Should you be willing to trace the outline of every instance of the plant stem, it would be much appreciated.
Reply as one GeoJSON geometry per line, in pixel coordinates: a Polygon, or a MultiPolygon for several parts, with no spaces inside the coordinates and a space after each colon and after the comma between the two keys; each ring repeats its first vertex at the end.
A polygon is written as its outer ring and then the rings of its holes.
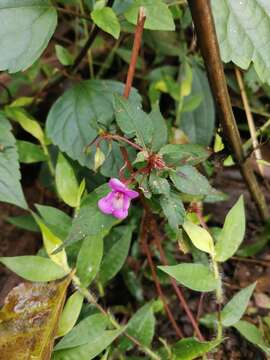
{"type": "Polygon", "coordinates": [[[143,7],[140,7],[137,22],[132,52],[126,82],[123,96],[127,99],[129,96],[131,89],[134,77],[137,61],[139,52],[141,45],[143,31],[144,25],[146,18],[145,11],[143,7]]]}
{"type": "MultiPolygon", "coordinates": [[[[249,104],[248,98],[246,93],[244,84],[240,70],[236,67],[235,66],[235,71],[236,77],[240,91],[242,100],[244,107],[247,119],[249,129],[252,142],[252,144],[254,151],[255,159],[258,160],[262,160],[262,155],[261,150],[258,143],[256,130],[252,113],[249,104]]],[[[264,167],[261,163],[257,163],[261,176],[264,177],[264,167]]]]}
{"type": "MultiPolygon", "coordinates": [[[[259,135],[264,133],[270,126],[270,117],[256,132],[256,136],[260,136],[259,135]]],[[[252,140],[250,137],[250,139],[246,141],[243,145],[243,148],[245,152],[252,146],[252,140]]]]}
{"type": "Polygon", "coordinates": [[[78,13],[75,11],[68,9],[63,8],[56,6],[54,6],[55,9],[60,12],[68,15],[73,16],[80,18],[81,18],[88,21],[92,21],[90,17],[83,14],[78,13]]]}
{"type": "Polygon", "coordinates": [[[245,159],[240,136],[234,116],[228,91],[223,67],[221,61],[218,43],[210,4],[210,0],[188,0],[197,34],[198,40],[204,60],[209,80],[220,118],[222,126],[233,151],[235,159],[239,166],[243,177],[247,185],[251,195],[257,207],[263,221],[269,220],[269,213],[264,194],[260,188],[253,170],[250,165],[245,159]]]}
{"type": "Polygon", "coordinates": [[[149,230],[147,213],[145,212],[142,219],[141,225],[141,229],[140,238],[143,250],[146,255],[147,259],[152,275],[156,288],[158,294],[163,303],[164,308],[171,323],[178,337],[182,338],[183,334],[181,330],[178,326],[176,322],[164,295],[158,278],[154,264],[152,258],[151,252],[148,246],[147,240],[148,236],[148,230],[149,230]]]}
{"type": "MultiPolygon", "coordinates": [[[[117,321],[111,313],[103,308],[97,301],[93,295],[86,288],[82,288],[79,279],[75,276],[72,278],[74,285],[81,293],[89,303],[94,305],[100,312],[102,314],[108,319],[112,326],[116,329],[121,329],[122,327],[117,321]]],[[[152,351],[151,349],[144,345],[140,343],[137,339],[130,335],[125,331],[124,330],[123,334],[147,355],[152,359],[155,360],[161,360],[159,356],[152,351]]]]}

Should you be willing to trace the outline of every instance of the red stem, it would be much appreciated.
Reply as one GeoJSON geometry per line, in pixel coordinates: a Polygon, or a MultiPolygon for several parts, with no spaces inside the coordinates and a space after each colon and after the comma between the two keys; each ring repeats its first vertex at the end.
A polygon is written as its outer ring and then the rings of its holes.
{"type": "Polygon", "coordinates": [[[156,288],[157,292],[163,303],[164,307],[164,308],[171,323],[178,337],[182,338],[183,334],[181,330],[178,326],[170,309],[167,303],[160,284],[155,268],[150,250],[147,243],[148,226],[147,225],[147,216],[148,215],[144,214],[142,219],[141,232],[141,237],[140,235],[143,250],[147,257],[148,262],[151,270],[152,275],[156,288]]]}
{"type": "Polygon", "coordinates": [[[145,12],[143,7],[140,7],[137,22],[133,46],[132,53],[127,76],[126,83],[123,96],[127,99],[129,96],[131,89],[134,77],[137,62],[139,51],[140,50],[143,31],[144,25],[146,18],[145,12]]]}
{"type": "MultiPolygon", "coordinates": [[[[203,341],[204,339],[197,323],[194,316],[189,308],[189,307],[180,288],[179,288],[175,279],[171,278],[170,279],[171,283],[174,290],[179,300],[181,305],[183,308],[193,327],[195,332],[199,339],[199,340],[203,341]]],[[[168,262],[161,244],[160,238],[160,234],[159,234],[156,222],[152,220],[152,232],[154,235],[154,240],[160,254],[160,258],[163,265],[168,265],[168,262]]]]}

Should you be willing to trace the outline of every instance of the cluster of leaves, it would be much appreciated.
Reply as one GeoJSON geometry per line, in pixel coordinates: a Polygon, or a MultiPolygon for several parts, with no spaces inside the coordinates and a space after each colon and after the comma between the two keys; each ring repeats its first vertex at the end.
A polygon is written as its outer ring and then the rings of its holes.
{"type": "MultiPolygon", "coordinates": [[[[7,70],[11,75],[10,89],[11,99],[2,99],[4,104],[0,113],[0,199],[26,210],[26,215],[10,218],[11,223],[26,230],[41,232],[44,246],[36,256],[1,257],[1,263],[32,284],[21,285],[10,293],[0,313],[0,348],[8,359],[36,357],[40,359],[71,360],[124,358],[129,359],[194,359],[215,349],[225,340],[222,333],[232,326],[245,338],[269,355],[270,345],[256,326],[242,319],[256,285],[252,284],[236,293],[217,313],[208,314],[200,319],[201,323],[217,332],[215,339],[208,341],[191,337],[169,344],[163,339],[152,349],[157,316],[163,315],[165,306],[161,299],[147,301],[143,289],[143,280],[156,281],[153,273],[129,267],[126,260],[129,255],[140,264],[143,256],[140,251],[140,221],[145,212],[162,225],[169,263],[158,267],[158,280],[166,285],[172,277],[181,285],[197,292],[214,292],[220,306],[224,302],[222,279],[220,273],[221,265],[237,252],[244,238],[245,230],[244,200],[242,196],[227,214],[223,228],[207,228],[197,210],[202,203],[221,201],[227,196],[213,188],[208,179],[213,171],[210,146],[215,134],[215,112],[213,100],[201,59],[194,51],[187,34],[192,21],[186,2],[155,0],[116,0],[112,2],[88,0],[51,1],[47,0],[5,0],[0,3],[1,39],[0,70],[7,70]],[[146,17],[143,41],[151,59],[140,57],[136,63],[138,75],[144,84],[140,93],[133,87],[128,98],[122,97],[125,85],[110,74],[105,81],[102,76],[119,64],[120,68],[130,61],[132,41],[139,9],[143,5],[146,17]],[[99,211],[98,200],[110,193],[106,182],[113,177],[125,179],[142,194],[132,208],[128,219],[122,221],[99,211]],[[40,164],[40,180],[69,210],[65,212],[59,208],[37,204],[34,210],[29,208],[21,186],[19,164],[40,164]],[[130,318],[126,325],[119,325],[114,314],[101,307],[92,292],[94,287],[102,298],[107,294],[108,287],[120,272],[126,288],[139,308],[133,315],[125,308],[130,318]],[[67,27],[79,44],[67,38],[68,47],[61,41],[48,49],[61,65],[58,69],[40,57],[56,30],[57,22],[65,24],[66,16],[74,20],[67,27]],[[49,109],[45,124],[39,110],[41,95],[64,75],[73,82],[49,109]],[[80,53],[89,35],[89,24],[98,30],[88,57],[91,79],[85,79],[85,68],[78,72],[80,53]],[[192,261],[177,263],[174,256],[177,244],[192,256],[192,261]],[[21,85],[31,87],[31,96],[20,96],[21,85]],[[12,133],[11,122],[17,134],[24,134],[24,140],[16,139],[12,133]],[[102,49],[110,44],[110,55],[104,56],[102,49]],[[75,289],[65,302],[69,284],[75,289]],[[135,344],[146,356],[136,356],[135,344]],[[20,344],[34,344],[26,351],[20,344]],[[74,80],[75,73],[82,78],[74,80]]],[[[261,82],[269,80],[270,67],[266,46],[262,46],[270,19],[270,7],[256,0],[248,1],[211,0],[224,62],[231,60],[245,69],[252,63],[261,82]],[[251,28],[249,12],[254,13],[253,24],[263,17],[258,30],[251,28]]],[[[216,134],[215,149],[219,138],[216,134]]]]}

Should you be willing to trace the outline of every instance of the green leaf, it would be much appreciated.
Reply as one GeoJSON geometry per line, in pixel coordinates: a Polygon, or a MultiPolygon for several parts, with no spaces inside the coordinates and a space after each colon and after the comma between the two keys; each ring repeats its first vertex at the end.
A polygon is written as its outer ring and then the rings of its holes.
{"type": "Polygon", "coordinates": [[[83,345],[77,347],[64,350],[55,351],[53,354],[52,360],[72,360],[76,359],[83,360],[90,360],[94,358],[110,345],[123,331],[123,329],[119,329],[117,330],[109,330],[102,333],[90,340],[87,344],[83,345]]]}
{"type": "Polygon", "coordinates": [[[5,299],[5,303],[0,312],[0,350],[2,359],[11,360],[20,360],[39,359],[41,360],[50,359],[59,319],[65,298],[67,288],[70,282],[69,277],[60,282],[42,283],[22,283],[13,289],[5,299]]]}
{"type": "Polygon", "coordinates": [[[46,161],[47,159],[46,155],[45,155],[41,146],[39,145],[34,144],[30,142],[21,140],[17,140],[16,142],[18,154],[19,156],[19,162],[22,163],[27,163],[27,164],[46,161]]]}
{"type": "Polygon", "coordinates": [[[195,65],[193,65],[192,68],[192,88],[191,92],[189,96],[185,98],[186,102],[196,95],[202,96],[203,100],[197,108],[191,112],[185,112],[181,114],[180,127],[185,133],[189,137],[190,142],[206,146],[208,146],[210,143],[214,134],[215,118],[215,110],[213,98],[211,92],[205,72],[195,65]]]}
{"type": "Polygon", "coordinates": [[[218,282],[215,278],[213,272],[206,266],[201,264],[183,263],[178,265],[168,266],[161,266],[157,267],[169,275],[175,278],[178,282],[187,287],[193,290],[203,292],[207,292],[215,290],[217,288],[218,282]]]}
{"type": "Polygon", "coordinates": [[[270,356],[270,347],[266,344],[262,335],[258,328],[255,325],[243,320],[240,320],[240,321],[232,326],[236,329],[237,329],[240,334],[247,340],[251,343],[258,347],[262,350],[268,355],[270,356]]]}
{"type": "Polygon", "coordinates": [[[24,197],[20,182],[21,175],[19,169],[18,155],[16,150],[15,139],[11,131],[11,127],[8,121],[0,114],[0,201],[9,203],[14,204],[27,210],[27,205],[24,197]]]}
{"type": "Polygon", "coordinates": [[[65,240],[67,237],[71,227],[72,219],[65,213],[59,209],[50,206],[42,205],[35,204],[36,207],[38,211],[42,217],[44,222],[51,231],[54,234],[62,240],[65,240]]]}
{"type": "Polygon", "coordinates": [[[129,250],[132,234],[132,228],[129,224],[125,226],[120,226],[112,230],[109,235],[105,238],[104,245],[105,245],[104,254],[101,265],[99,273],[99,279],[103,284],[107,282],[113,278],[120,270],[124,264],[129,250]]]}
{"type": "Polygon", "coordinates": [[[65,66],[69,66],[73,64],[74,63],[74,59],[73,57],[67,49],[62,46],[57,44],[56,46],[55,44],[56,55],[60,63],[65,66]]]}
{"type": "Polygon", "coordinates": [[[45,142],[44,133],[38,121],[33,118],[27,111],[22,108],[9,106],[10,107],[6,106],[5,108],[5,112],[8,117],[17,122],[18,122],[23,129],[37,139],[42,144],[46,143],[45,142]]]}
{"type": "MultiPolygon", "coordinates": [[[[93,169],[94,167],[94,159],[95,151],[90,147],[89,151],[86,151],[86,147],[97,137],[100,127],[108,127],[113,120],[114,116],[113,102],[114,100],[114,93],[122,94],[124,90],[123,84],[115,81],[93,80],[89,80],[80,82],[62,95],[52,107],[49,113],[46,124],[46,129],[48,136],[52,141],[56,145],[71,158],[78,161],[81,165],[93,169]]],[[[139,106],[140,102],[140,98],[136,91],[133,89],[130,96],[131,100],[139,106]]]]}
{"type": "Polygon", "coordinates": [[[43,242],[44,246],[46,250],[47,254],[52,260],[54,262],[62,268],[67,272],[70,270],[68,265],[66,253],[64,249],[63,249],[55,254],[54,255],[55,250],[59,248],[63,243],[61,239],[60,239],[54,234],[51,231],[45,224],[38,215],[37,215],[33,213],[32,214],[35,220],[39,226],[42,234],[43,242]]]}
{"type": "Polygon", "coordinates": [[[103,7],[103,8],[92,11],[91,16],[92,19],[96,25],[104,31],[110,34],[115,38],[118,39],[120,34],[120,24],[118,19],[115,13],[112,8],[108,7],[103,7]]]}
{"type": "Polygon", "coordinates": [[[206,160],[210,156],[210,152],[201,146],[196,144],[167,144],[160,149],[159,153],[165,161],[167,165],[173,166],[186,165],[192,165],[194,166],[206,160]]]}
{"type": "Polygon", "coordinates": [[[153,194],[162,194],[169,195],[170,193],[170,185],[169,183],[166,179],[159,176],[156,174],[157,173],[151,172],[149,179],[149,185],[153,194]]]}
{"type": "Polygon", "coordinates": [[[220,340],[216,340],[205,342],[201,342],[195,338],[186,338],[179,341],[175,344],[172,347],[172,349],[173,359],[178,360],[192,360],[201,357],[211,351],[219,345],[222,341],[222,339],[220,340]]]}
{"type": "MultiPolygon", "coordinates": [[[[153,339],[155,331],[155,319],[153,309],[153,303],[147,303],[136,312],[129,321],[126,328],[126,333],[135,338],[143,345],[149,347],[153,339]]],[[[123,351],[131,348],[133,344],[131,341],[126,338],[123,338],[120,345],[121,350],[123,351]]]]}
{"type": "Polygon", "coordinates": [[[127,136],[132,137],[136,137],[137,142],[144,147],[152,141],[153,129],[152,121],[150,117],[134,102],[132,100],[128,100],[120,96],[115,96],[115,114],[117,123],[121,129],[127,136]]]}
{"type": "Polygon", "coordinates": [[[84,298],[82,294],[78,291],[76,291],[69,297],[65,305],[59,321],[58,328],[56,336],[58,337],[62,337],[72,330],[80,314],[84,298]]]}
{"type": "Polygon", "coordinates": [[[88,287],[96,276],[99,270],[103,254],[103,236],[99,234],[94,236],[88,236],[84,239],[80,250],[78,255],[76,269],[77,269],[76,273],[83,287],[88,287]]]}
{"type": "Polygon", "coordinates": [[[157,151],[164,145],[167,143],[168,139],[168,128],[166,122],[161,113],[158,104],[155,104],[152,108],[151,112],[149,114],[150,119],[151,117],[153,128],[154,128],[152,140],[152,151],[156,152],[157,151]]]}
{"type": "Polygon", "coordinates": [[[228,327],[233,325],[239,321],[243,315],[244,314],[249,302],[251,296],[256,286],[256,283],[253,284],[238,292],[226,305],[223,309],[221,313],[221,317],[222,323],[223,325],[228,327]]]}
{"type": "Polygon", "coordinates": [[[174,31],[175,27],[173,17],[167,5],[161,0],[134,0],[131,6],[127,10],[124,14],[125,18],[130,22],[135,25],[137,22],[138,12],[140,7],[143,6],[146,14],[145,29],[154,30],[174,31]]]}
{"type": "Polygon", "coordinates": [[[168,221],[170,226],[174,229],[178,229],[179,225],[182,225],[184,221],[185,213],[185,209],[183,204],[181,200],[178,196],[171,193],[169,196],[165,195],[161,196],[160,200],[160,204],[163,211],[168,221]]]}
{"type": "Polygon", "coordinates": [[[213,189],[209,183],[206,177],[199,173],[199,172],[195,167],[188,165],[178,167],[175,171],[171,171],[170,177],[176,188],[180,191],[187,194],[196,195],[207,195],[212,193],[213,189]]]}
{"type": "Polygon", "coordinates": [[[110,190],[107,184],[105,184],[95,189],[92,193],[91,193],[86,196],[83,200],[79,211],[77,215],[73,220],[71,230],[65,245],[69,245],[78,241],[84,238],[89,235],[94,236],[98,235],[103,236],[107,235],[111,228],[120,221],[114,217],[110,215],[104,214],[100,211],[97,205],[99,199],[107,195],[110,190]]]}
{"type": "Polygon", "coordinates": [[[77,207],[78,191],[79,185],[74,172],[73,168],[69,162],[64,156],[61,152],[59,152],[55,171],[55,175],[56,187],[59,195],[65,203],[72,207],[77,207]]]}
{"type": "MultiPolygon", "coordinates": [[[[122,60],[128,64],[130,63],[132,51],[125,48],[117,48],[115,52],[122,60]]],[[[136,69],[141,70],[143,69],[143,61],[141,57],[139,56],[138,56],[136,64],[136,69]]]]}
{"type": "Polygon", "coordinates": [[[214,257],[214,243],[212,237],[208,231],[201,227],[191,222],[187,221],[185,221],[183,225],[184,230],[185,230],[194,246],[200,250],[210,254],[214,257]]]}
{"type": "Polygon", "coordinates": [[[0,31],[1,45],[0,66],[0,70],[7,70],[11,73],[26,69],[34,63],[39,57],[47,46],[50,39],[53,34],[57,24],[57,13],[49,0],[2,0],[0,6],[0,23],[3,24],[0,31]]]}
{"type": "Polygon", "coordinates": [[[49,259],[37,256],[20,256],[18,257],[0,257],[0,262],[18,275],[25,279],[30,281],[45,282],[56,280],[64,277],[68,273],[51,260],[49,259]]]}
{"type": "Polygon", "coordinates": [[[218,0],[212,0],[212,6],[219,43],[221,51],[222,60],[225,62],[233,61],[235,64],[244,69],[248,68],[252,62],[257,73],[262,82],[269,82],[270,74],[270,58],[269,60],[270,45],[268,41],[268,31],[270,24],[270,9],[267,1],[253,0],[248,1],[218,0]]]}
{"type": "Polygon", "coordinates": [[[244,238],[245,232],[245,213],[243,196],[240,196],[237,202],[233,207],[228,213],[225,219],[224,225],[218,237],[217,242],[215,247],[216,251],[216,261],[223,262],[229,259],[237,250],[242,242],[244,238]]]}
{"type": "Polygon", "coordinates": [[[35,221],[31,215],[20,215],[22,216],[10,217],[6,218],[5,220],[13,225],[17,227],[28,231],[39,232],[39,228],[35,221]]]}
{"type": "Polygon", "coordinates": [[[78,346],[85,345],[92,340],[93,342],[95,338],[100,336],[104,333],[107,323],[107,319],[101,314],[94,314],[84,319],[80,322],[66,335],[60,340],[55,347],[55,351],[72,348],[77,348],[78,346]]]}

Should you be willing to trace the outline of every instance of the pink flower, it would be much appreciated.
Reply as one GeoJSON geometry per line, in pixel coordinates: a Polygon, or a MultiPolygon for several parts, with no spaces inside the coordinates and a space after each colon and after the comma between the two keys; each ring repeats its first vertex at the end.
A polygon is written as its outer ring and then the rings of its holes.
{"type": "Polygon", "coordinates": [[[98,202],[98,206],[101,211],[106,214],[110,214],[119,219],[125,219],[128,215],[128,211],[130,204],[131,200],[137,198],[139,195],[139,193],[133,190],[129,189],[126,185],[116,178],[112,178],[109,182],[109,186],[112,190],[108,195],[102,198],[98,202]]]}

